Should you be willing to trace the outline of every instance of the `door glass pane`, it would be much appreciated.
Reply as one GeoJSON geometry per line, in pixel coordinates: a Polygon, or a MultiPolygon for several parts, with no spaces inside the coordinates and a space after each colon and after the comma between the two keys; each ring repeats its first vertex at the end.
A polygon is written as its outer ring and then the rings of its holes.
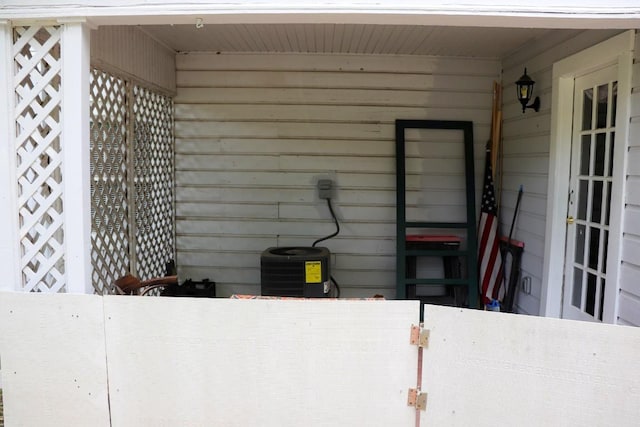
{"type": "Polygon", "coordinates": [[[609,161],[609,165],[608,172],[607,176],[612,176],[613,172],[613,165],[614,151],[615,143],[614,145],[615,139],[615,132],[611,132],[610,137],[609,161]]]}
{"type": "Polygon", "coordinates": [[[593,186],[591,214],[591,221],[595,223],[600,223],[602,215],[601,215],[603,192],[603,181],[594,181],[593,186]]]}
{"type": "Polygon", "coordinates": [[[602,321],[603,316],[604,296],[606,283],[606,279],[602,277],[601,282],[600,296],[599,307],[599,314],[598,319],[602,321]]]}
{"type": "Polygon", "coordinates": [[[587,313],[593,316],[595,311],[596,286],[597,280],[597,276],[589,273],[587,281],[587,290],[585,310],[587,313]]]}
{"type": "Polygon", "coordinates": [[[584,259],[585,237],[585,225],[581,224],[576,224],[576,234],[575,257],[575,262],[578,264],[584,264],[584,259]]]}
{"type": "Polygon", "coordinates": [[[615,126],[616,115],[617,101],[617,87],[618,85],[616,80],[612,84],[612,107],[611,122],[610,126],[613,127],[615,126]]]}
{"type": "Polygon", "coordinates": [[[610,211],[611,199],[612,183],[608,181],[607,186],[607,196],[605,208],[606,213],[605,216],[605,224],[609,226],[610,218],[610,211]]]}
{"type": "Polygon", "coordinates": [[[588,264],[589,268],[596,270],[598,267],[598,260],[600,237],[600,228],[590,227],[589,246],[588,264]]]}
{"type": "Polygon", "coordinates": [[[578,268],[574,268],[574,277],[572,293],[572,305],[578,308],[581,308],[582,294],[582,283],[583,271],[578,268]]]}
{"type": "Polygon", "coordinates": [[[583,135],[581,139],[581,150],[580,165],[580,169],[579,174],[585,176],[589,175],[590,155],[590,147],[591,135],[583,135]]]}
{"type": "Polygon", "coordinates": [[[600,133],[596,135],[595,159],[594,170],[594,176],[604,176],[605,160],[605,151],[606,133],[600,133]]]}
{"type": "Polygon", "coordinates": [[[592,128],[592,118],[593,96],[593,89],[587,89],[583,91],[583,111],[582,130],[588,130],[592,128]]]}
{"type": "Polygon", "coordinates": [[[606,118],[607,120],[608,100],[608,84],[598,86],[597,91],[597,128],[605,128],[607,124],[606,118]]]}
{"type": "Polygon", "coordinates": [[[578,208],[577,217],[582,220],[586,220],[587,203],[587,199],[588,181],[586,180],[579,180],[578,199],[578,208]]]}
{"type": "Polygon", "coordinates": [[[604,230],[603,233],[604,237],[603,246],[603,260],[602,269],[603,273],[606,273],[606,268],[608,252],[608,240],[609,234],[608,230],[604,230]]]}

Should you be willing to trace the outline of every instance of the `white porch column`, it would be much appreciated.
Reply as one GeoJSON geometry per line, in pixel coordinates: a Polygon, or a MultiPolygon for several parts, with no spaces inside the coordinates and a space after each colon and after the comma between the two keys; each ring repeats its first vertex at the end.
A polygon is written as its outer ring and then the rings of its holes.
{"type": "Polygon", "coordinates": [[[17,186],[15,154],[15,130],[14,107],[15,98],[13,80],[13,71],[12,50],[13,42],[11,21],[0,20],[0,231],[0,269],[3,273],[4,280],[0,280],[0,290],[16,291],[21,289],[20,261],[18,235],[17,186]]]}
{"type": "Polygon", "coordinates": [[[65,267],[67,279],[67,292],[72,293],[93,293],[91,278],[91,240],[90,161],[89,128],[90,112],[89,108],[90,90],[90,30],[84,19],[59,21],[64,27],[61,40],[62,78],[62,128],[64,203],[65,267]]]}

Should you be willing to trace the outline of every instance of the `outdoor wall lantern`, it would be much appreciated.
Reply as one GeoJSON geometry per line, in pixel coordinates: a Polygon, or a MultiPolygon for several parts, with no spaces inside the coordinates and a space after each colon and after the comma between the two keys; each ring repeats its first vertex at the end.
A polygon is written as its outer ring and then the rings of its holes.
{"type": "Polygon", "coordinates": [[[519,79],[516,83],[517,95],[518,99],[522,105],[522,111],[524,114],[527,108],[531,108],[538,113],[540,106],[540,101],[539,97],[536,97],[531,105],[527,105],[530,100],[532,96],[535,81],[530,78],[527,74],[527,71],[525,67],[524,73],[519,79]]]}

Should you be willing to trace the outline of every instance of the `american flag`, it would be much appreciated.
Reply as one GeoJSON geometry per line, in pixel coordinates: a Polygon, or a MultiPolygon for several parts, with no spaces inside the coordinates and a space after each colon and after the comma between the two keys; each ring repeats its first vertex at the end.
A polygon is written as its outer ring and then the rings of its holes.
{"type": "Polygon", "coordinates": [[[482,197],[480,220],[478,233],[479,247],[478,258],[481,293],[484,304],[488,304],[493,300],[502,300],[504,294],[503,277],[502,258],[499,247],[497,208],[492,175],[491,160],[491,151],[487,149],[482,197]]]}

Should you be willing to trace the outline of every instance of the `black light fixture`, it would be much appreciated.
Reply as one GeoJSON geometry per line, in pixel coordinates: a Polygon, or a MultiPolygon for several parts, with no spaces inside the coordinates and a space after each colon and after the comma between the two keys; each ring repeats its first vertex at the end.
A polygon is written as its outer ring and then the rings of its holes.
{"type": "Polygon", "coordinates": [[[536,97],[531,105],[527,105],[530,100],[532,96],[535,81],[530,78],[527,74],[527,70],[525,67],[524,74],[516,81],[517,97],[522,105],[522,111],[524,114],[527,108],[531,108],[538,113],[540,106],[540,101],[539,97],[536,97]]]}

